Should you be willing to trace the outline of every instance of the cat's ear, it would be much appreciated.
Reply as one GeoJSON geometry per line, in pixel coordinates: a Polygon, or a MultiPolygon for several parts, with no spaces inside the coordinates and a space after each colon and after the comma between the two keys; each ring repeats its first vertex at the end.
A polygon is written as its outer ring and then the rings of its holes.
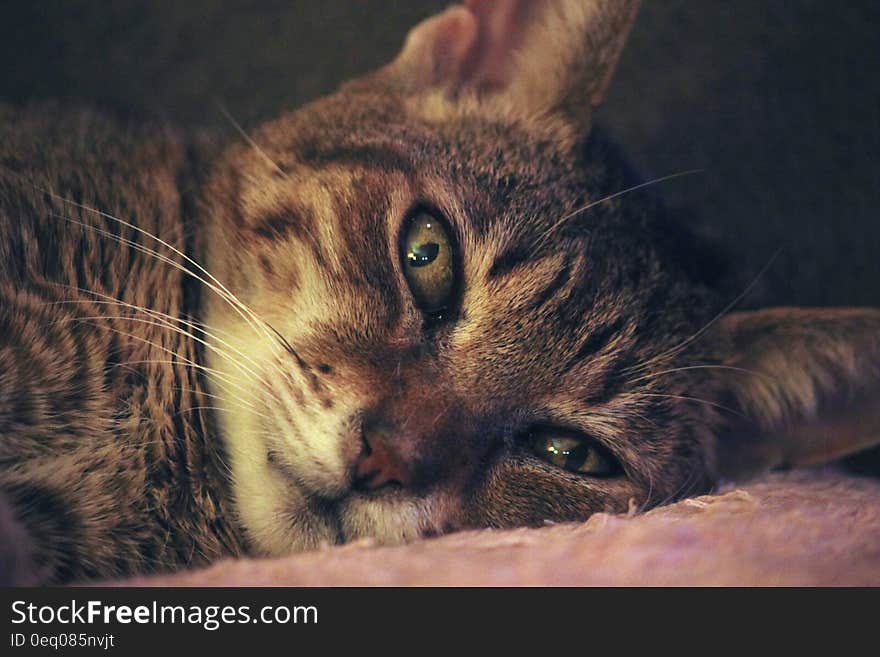
{"type": "Polygon", "coordinates": [[[580,118],[601,102],[638,9],[639,0],[467,0],[421,23],[411,31],[399,56],[388,68],[398,82],[411,90],[428,88],[443,90],[449,97],[472,96],[509,112],[534,116],[561,110],[580,118]]]}
{"type": "Polygon", "coordinates": [[[717,324],[715,337],[721,350],[720,363],[730,369],[713,370],[714,383],[719,386],[721,404],[731,411],[721,411],[725,425],[718,438],[718,466],[721,474],[734,477],[768,469],[822,464],[880,443],[880,309],[825,309],[777,308],[731,314],[717,324]]]}

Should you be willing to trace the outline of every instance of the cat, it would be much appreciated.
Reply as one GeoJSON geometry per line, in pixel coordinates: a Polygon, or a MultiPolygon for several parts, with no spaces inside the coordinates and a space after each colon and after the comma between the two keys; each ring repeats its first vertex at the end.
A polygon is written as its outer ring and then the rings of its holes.
{"type": "Polygon", "coordinates": [[[592,124],[639,6],[636,0],[469,0],[415,26],[394,61],[224,147],[163,125],[114,121],[94,112],[47,105],[0,109],[0,575],[6,583],[64,583],[176,569],[247,554],[278,555],[368,537],[389,544],[470,528],[528,526],[646,508],[710,489],[720,478],[823,463],[874,445],[880,440],[880,310],[779,308],[742,312],[706,265],[705,248],[662,206],[654,182],[639,179],[610,140],[592,124]]]}

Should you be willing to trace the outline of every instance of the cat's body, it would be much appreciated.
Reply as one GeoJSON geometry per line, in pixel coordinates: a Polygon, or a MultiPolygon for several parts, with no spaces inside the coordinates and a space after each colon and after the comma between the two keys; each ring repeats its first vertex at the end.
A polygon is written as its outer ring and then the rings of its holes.
{"type": "Polygon", "coordinates": [[[240,551],[240,540],[229,513],[221,461],[211,442],[211,402],[201,372],[185,363],[202,359],[199,343],[167,328],[168,323],[180,327],[197,313],[200,290],[185,273],[117,240],[128,240],[183,265],[183,258],[136,231],[86,208],[135,219],[140,228],[189,253],[194,249],[194,188],[198,169],[189,148],[177,134],[157,126],[134,128],[97,113],[42,106],[0,110],[0,235],[0,333],[3,337],[0,371],[0,446],[4,498],[24,519],[36,551],[38,579],[56,581],[123,574],[207,560],[240,551]],[[150,316],[136,309],[145,307],[156,313],[150,316]]]}
{"type": "Polygon", "coordinates": [[[880,378],[880,315],[875,311],[773,311],[721,318],[734,300],[713,290],[700,250],[591,124],[637,3],[564,0],[537,3],[472,0],[420,25],[394,63],[295,113],[284,115],[213,159],[208,179],[199,152],[168,129],[110,127],[94,114],[36,110],[2,114],[0,197],[0,488],[30,547],[24,556],[41,580],[58,581],[179,567],[245,552],[276,554],[369,536],[391,543],[468,527],[532,525],[657,504],[710,486],[724,470],[815,462],[871,444],[880,432],[876,395],[880,378]],[[806,443],[797,441],[797,428],[821,415],[828,423],[806,443]],[[751,460],[730,447],[734,433],[756,439],[751,460]]]}

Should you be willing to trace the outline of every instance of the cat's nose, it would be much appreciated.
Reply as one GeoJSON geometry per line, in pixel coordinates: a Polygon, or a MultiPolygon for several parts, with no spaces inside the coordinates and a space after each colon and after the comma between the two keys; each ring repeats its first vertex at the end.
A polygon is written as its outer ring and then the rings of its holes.
{"type": "Polygon", "coordinates": [[[399,452],[395,449],[388,431],[382,428],[373,428],[364,430],[364,448],[356,462],[354,474],[354,488],[362,490],[375,490],[387,485],[397,484],[406,488],[411,482],[411,470],[399,452]]]}

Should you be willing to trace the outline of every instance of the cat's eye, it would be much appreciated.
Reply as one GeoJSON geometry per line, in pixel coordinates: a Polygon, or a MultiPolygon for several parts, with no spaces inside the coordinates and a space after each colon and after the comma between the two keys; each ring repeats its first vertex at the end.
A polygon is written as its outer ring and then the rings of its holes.
{"type": "Polygon", "coordinates": [[[594,477],[609,477],[621,474],[622,468],[615,458],[596,441],[562,431],[550,430],[540,430],[530,433],[530,446],[536,456],[555,466],[574,472],[594,477]]]}
{"type": "Polygon", "coordinates": [[[406,279],[418,307],[426,313],[438,313],[446,308],[451,302],[455,289],[455,264],[453,243],[446,222],[437,216],[425,210],[419,210],[411,215],[406,221],[403,227],[400,244],[402,265],[406,279]]]}

